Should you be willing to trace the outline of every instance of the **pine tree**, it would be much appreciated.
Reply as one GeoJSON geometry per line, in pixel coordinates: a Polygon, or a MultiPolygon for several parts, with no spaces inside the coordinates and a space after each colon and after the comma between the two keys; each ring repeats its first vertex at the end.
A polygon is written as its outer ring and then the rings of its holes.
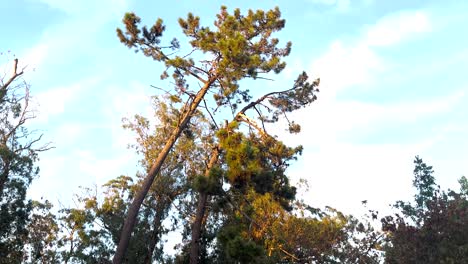
{"type": "MultiPolygon", "coordinates": [[[[148,173],[129,210],[114,259],[114,264],[122,262],[141,205],[152,184],[176,141],[189,126],[191,118],[199,109],[202,102],[207,115],[213,119],[212,127],[218,126],[210,109],[230,108],[231,112],[236,114],[233,121],[245,123],[257,129],[257,133],[263,134],[262,129],[253,119],[246,116],[247,110],[253,110],[259,114],[258,119],[262,122],[277,122],[280,116],[309,104],[316,99],[318,81],[311,83],[307,82],[307,75],[303,72],[295,82],[292,88],[279,92],[268,93],[253,102],[249,90],[239,86],[242,79],[261,79],[268,73],[280,73],[286,66],[281,59],[290,53],[291,45],[289,41],[284,48],[279,48],[279,39],[272,37],[273,33],[282,29],[285,23],[278,8],[266,12],[261,10],[254,11],[250,10],[243,16],[238,8],[231,15],[223,5],[214,24],[214,30],[200,25],[200,18],[189,13],[186,19],[179,19],[179,24],[193,49],[186,56],[170,55],[181,47],[176,38],[167,45],[161,45],[161,40],[165,27],[159,18],[151,28],[143,27],[139,28],[140,18],[131,12],[124,16],[125,31],[118,29],[117,33],[122,43],[165,65],[168,70],[164,71],[161,76],[162,80],[168,78],[170,69],[174,84],[174,89],[167,92],[176,100],[183,103],[179,110],[180,118],[174,125],[173,129],[148,173]],[[190,77],[198,82],[200,88],[191,83],[190,77]],[[213,99],[205,98],[208,92],[213,93],[213,99]],[[216,105],[211,108],[206,105],[211,101],[216,105]],[[265,115],[261,113],[261,109],[268,111],[265,115]],[[243,103],[245,105],[241,110],[237,111],[243,103]]],[[[192,227],[191,263],[198,263],[199,241],[209,193],[202,190],[199,197],[196,217],[192,227]]],[[[215,143],[204,176],[208,177],[216,166],[221,150],[215,143]]],[[[290,132],[297,132],[301,129],[298,124],[290,122],[290,132]]]]}
{"type": "Polygon", "coordinates": [[[385,263],[466,263],[468,259],[468,194],[465,176],[460,179],[460,191],[442,191],[436,184],[432,166],[428,166],[421,158],[416,157],[414,161],[415,167],[413,185],[417,191],[414,197],[414,203],[399,201],[393,206],[401,212],[392,216],[387,216],[382,219],[383,230],[386,231],[388,243],[385,249],[385,263]]]}

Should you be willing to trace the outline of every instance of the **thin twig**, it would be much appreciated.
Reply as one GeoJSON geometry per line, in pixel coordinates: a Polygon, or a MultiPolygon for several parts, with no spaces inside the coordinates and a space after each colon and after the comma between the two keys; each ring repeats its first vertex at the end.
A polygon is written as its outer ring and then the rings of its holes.
{"type": "Polygon", "coordinates": [[[257,106],[252,107],[255,109],[259,116],[259,118],[262,124],[263,129],[266,133],[266,130],[265,125],[263,120],[263,116],[257,107],[257,106]]]}
{"type": "Polygon", "coordinates": [[[2,85],[1,90],[3,90],[7,89],[10,84],[20,76],[24,73],[24,69],[19,72],[17,72],[18,66],[18,60],[16,57],[14,60],[13,73],[9,80],[8,81],[2,85]]]}
{"type": "Polygon", "coordinates": [[[219,128],[213,116],[208,108],[207,104],[205,99],[203,99],[204,105],[206,107],[204,107],[208,113],[213,122],[213,123],[217,130],[219,130],[219,128]]]}

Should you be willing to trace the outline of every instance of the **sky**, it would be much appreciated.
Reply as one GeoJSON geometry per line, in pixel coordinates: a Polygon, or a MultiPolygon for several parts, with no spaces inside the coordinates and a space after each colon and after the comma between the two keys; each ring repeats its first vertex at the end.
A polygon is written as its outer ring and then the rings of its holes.
{"type": "Polygon", "coordinates": [[[398,200],[408,200],[412,198],[413,160],[417,154],[434,167],[436,179],[442,188],[458,189],[457,179],[468,173],[468,100],[466,92],[468,87],[468,37],[464,33],[468,25],[468,1],[397,0],[393,1],[362,0],[244,1],[200,1],[72,0],[0,0],[1,13],[0,20],[0,65],[4,65],[14,54],[27,69],[26,77],[30,85],[38,117],[28,125],[44,134],[45,142],[51,141],[55,148],[40,155],[40,177],[33,182],[29,194],[34,200],[43,197],[63,206],[72,203],[73,194],[79,192],[78,186],[98,186],[119,175],[134,175],[139,168],[136,153],[127,147],[135,137],[122,128],[122,118],[136,114],[151,115],[150,96],[156,93],[149,85],[158,85],[160,73],[158,63],[133,52],[122,45],[116,36],[115,29],[122,26],[121,20],[125,12],[135,12],[145,24],[151,24],[160,16],[165,22],[169,39],[181,33],[176,19],[191,12],[201,17],[202,24],[211,26],[222,3],[230,9],[269,9],[279,5],[287,26],[277,35],[283,43],[293,41],[292,54],[287,58],[288,68],[272,82],[259,84],[256,90],[264,93],[290,84],[300,72],[305,71],[311,76],[322,79],[317,102],[293,114],[293,119],[302,125],[302,133],[293,136],[280,129],[272,131],[288,144],[305,146],[303,154],[288,172],[294,183],[301,179],[308,180],[308,188],[301,189],[299,197],[316,207],[328,205],[347,212],[359,212],[362,200],[368,200],[369,207],[382,209],[398,200]]]}

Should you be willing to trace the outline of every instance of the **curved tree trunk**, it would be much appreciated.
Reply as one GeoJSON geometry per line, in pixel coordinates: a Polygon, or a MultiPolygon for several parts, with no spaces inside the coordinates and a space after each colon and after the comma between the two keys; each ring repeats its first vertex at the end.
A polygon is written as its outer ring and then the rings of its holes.
{"type": "Polygon", "coordinates": [[[178,125],[174,130],[161,151],[144,180],[141,189],[137,191],[134,200],[133,200],[123,227],[119,242],[113,261],[114,264],[121,264],[123,261],[137,218],[138,213],[142,203],[148,192],[156,176],[159,172],[167,156],[182,132],[187,126],[191,118],[195,112],[198,106],[203,99],[208,90],[215,80],[215,78],[213,77],[204,83],[204,85],[198,92],[191,103],[186,106],[183,110],[183,116],[180,123],[178,125]]]}

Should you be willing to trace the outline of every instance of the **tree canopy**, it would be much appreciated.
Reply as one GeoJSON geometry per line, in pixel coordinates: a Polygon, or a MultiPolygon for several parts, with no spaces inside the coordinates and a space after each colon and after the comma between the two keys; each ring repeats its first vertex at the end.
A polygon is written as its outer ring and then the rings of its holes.
{"type": "MultiPolygon", "coordinates": [[[[255,120],[246,116],[247,110],[256,110],[260,122],[277,122],[279,115],[293,111],[309,104],[316,99],[318,81],[308,83],[306,73],[301,73],[292,88],[268,92],[257,100],[253,100],[249,90],[240,86],[240,81],[247,78],[258,79],[271,72],[279,73],[287,66],[280,59],[290,54],[291,42],[287,43],[285,47],[278,47],[279,39],[272,37],[273,33],[282,29],[285,24],[278,7],[266,12],[262,10],[254,11],[250,10],[243,16],[238,8],[231,15],[223,5],[214,23],[214,29],[200,24],[200,18],[189,13],[186,19],[179,18],[179,24],[191,47],[189,52],[183,56],[177,55],[182,46],[177,39],[173,39],[166,45],[160,44],[165,28],[161,19],[157,19],[154,25],[149,28],[145,26],[139,27],[141,19],[133,13],[126,14],[123,20],[125,30],[117,29],[117,34],[121,42],[128,47],[140,52],[156,61],[163,62],[167,69],[161,75],[161,79],[167,79],[171,69],[174,88],[166,91],[172,101],[179,102],[178,119],[159,154],[153,162],[141,189],[137,193],[124,225],[118,248],[114,260],[115,264],[122,262],[139,209],[154,179],[183,131],[189,131],[191,118],[195,113],[200,112],[210,117],[208,121],[214,129],[212,151],[203,176],[212,180],[203,180],[199,176],[197,182],[199,194],[197,212],[192,228],[192,240],[190,258],[190,263],[198,263],[200,237],[208,199],[207,187],[200,186],[202,182],[223,181],[222,174],[211,172],[220,167],[217,163],[225,152],[228,157],[227,182],[234,186],[251,179],[251,174],[262,174],[264,179],[273,178],[273,174],[266,176],[259,164],[258,150],[250,147],[252,141],[246,141],[241,132],[236,132],[239,122],[244,123],[253,129],[250,136],[257,134],[276,144],[277,140],[266,134],[264,126],[260,127],[255,120]],[[228,107],[234,116],[233,120],[227,121],[224,127],[216,119],[216,109],[228,107]],[[262,115],[259,108],[265,108],[270,114],[262,115]],[[213,100],[204,97],[209,92],[213,94],[213,100]],[[230,150],[234,144],[238,144],[237,149],[230,150]],[[199,82],[198,89],[192,81],[199,82]],[[200,102],[204,102],[204,108],[200,107],[200,102]],[[268,100],[268,106],[263,103],[268,100]],[[216,104],[210,105],[211,100],[216,104]]],[[[299,132],[301,126],[290,122],[290,131],[299,132]]],[[[281,191],[285,192],[288,184],[283,178],[277,184],[285,184],[281,191]]],[[[290,191],[288,199],[292,199],[294,195],[290,191]]],[[[277,155],[291,155],[283,152],[277,155]]],[[[278,160],[279,165],[284,162],[278,160]]]]}
{"type": "Polygon", "coordinates": [[[35,117],[29,106],[30,101],[29,84],[23,79],[24,68],[19,65],[19,61],[16,57],[8,66],[12,68],[7,75],[0,77],[0,220],[0,259],[9,259],[14,262],[21,261],[24,256],[23,247],[28,235],[27,225],[30,221],[31,213],[35,204],[26,197],[26,192],[32,181],[37,176],[39,169],[34,165],[38,157],[38,153],[48,149],[47,145],[40,145],[41,135],[35,135],[34,131],[29,131],[26,126],[27,122],[35,117]]]}
{"type": "Polygon", "coordinates": [[[287,25],[278,7],[268,10],[231,10],[223,5],[211,25],[202,23],[201,18],[191,13],[177,20],[186,44],[175,38],[167,38],[163,21],[158,17],[152,26],[142,26],[140,17],[133,13],[124,14],[122,28],[117,28],[117,36],[122,44],[163,66],[159,80],[155,80],[151,116],[137,115],[123,120],[123,128],[133,133],[134,139],[129,148],[140,156],[136,175],[117,175],[101,186],[84,186],[74,197],[74,205],[58,207],[48,200],[32,200],[27,197],[27,190],[40,171],[36,164],[40,153],[50,148],[36,132],[28,129],[29,121],[35,117],[30,105],[30,85],[22,78],[25,73],[17,58],[7,65],[13,69],[0,79],[0,263],[357,263],[468,263],[468,180],[461,176],[459,190],[443,190],[437,185],[433,169],[417,156],[414,161],[414,202],[397,201],[392,208],[396,213],[381,217],[377,210],[370,208],[365,216],[347,215],[334,207],[316,208],[298,197],[301,181],[295,185],[291,178],[290,166],[303,154],[303,146],[289,146],[272,131],[280,129],[296,134],[301,132],[301,124],[291,118],[291,113],[314,103],[318,98],[320,79],[310,80],[306,72],[299,72],[287,87],[275,87],[273,82],[287,66],[285,60],[292,48],[291,42],[278,39],[275,35],[287,25]],[[181,238],[171,252],[167,251],[168,237],[175,233],[181,238]]]}
{"type": "Polygon", "coordinates": [[[417,191],[415,196],[414,203],[399,201],[394,206],[402,212],[394,216],[388,216],[382,219],[383,230],[388,232],[387,238],[389,242],[385,257],[387,263],[466,263],[468,259],[468,218],[467,181],[465,177],[460,178],[460,188],[458,192],[453,190],[443,191],[437,186],[433,173],[432,167],[423,162],[421,158],[415,157],[415,164],[413,185],[417,191]]]}

